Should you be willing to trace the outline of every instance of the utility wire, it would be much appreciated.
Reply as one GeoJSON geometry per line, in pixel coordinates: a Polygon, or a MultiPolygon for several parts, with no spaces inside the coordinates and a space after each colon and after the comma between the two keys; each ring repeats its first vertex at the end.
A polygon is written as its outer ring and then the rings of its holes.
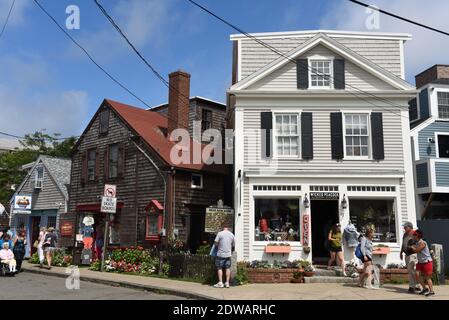
{"type": "Polygon", "coordinates": [[[78,47],[82,50],[92,63],[94,63],[97,67],[99,69],[105,74],[114,82],[131,95],[139,101],[149,108],[151,108],[147,103],[135,94],[123,84],[108,72],[98,63],[96,61],[84,47],[79,43],[68,33],[66,31],[55,19],[37,0],[33,0],[36,5],[46,14],[63,33],[78,47]]]}
{"type": "MultiPolygon", "coordinates": [[[[152,72],[168,89],[177,92],[181,96],[187,99],[187,107],[190,108],[190,97],[186,96],[175,87],[170,84],[156,69],[139,51],[133,44],[112,17],[102,5],[96,0],[94,2],[103,14],[116,30],[127,43],[136,54],[152,72]]],[[[176,121],[176,119],[171,118],[167,112],[166,116],[169,120],[176,121]]],[[[183,126],[178,123],[177,125],[186,129],[190,128],[187,126],[183,126]]]]}
{"type": "MultiPolygon", "coordinates": [[[[277,54],[283,57],[289,61],[295,64],[299,63],[301,65],[314,73],[322,76],[328,79],[332,82],[336,80],[309,66],[291,58],[282,52],[270,45],[248,33],[247,32],[214,13],[205,7],[192,0],[187,0],[195,6],[199,8],[230,27],[235,30],[249,38],[253,40],[277,54]]],[[[346,87],[350,87],[364,95],[367,95],[376,100],[383,102],[392,106],[399,109],[403,109],[405,107],[398,106],[391,101],[368,92],[362,90],[349,84],[345,84],[346,87]]],[[[358,98],[363,100],[374,106],[379,107],[386,111],[402,117],[402,115],[386,108],[372,103],[372,102],[359,96],[354,92],[346,91],[358,98]]]]}
{"type": "Polygon", "coordinates": [[[445,31],[437,29],[433,27],[417,22],[401,16],[395,14],[381,9],[365,3],[355,0],[348,0],[351,2],[367,8],[373,8],[384,14],[395,18],[418,26],[444,35],[449,36],[449,33],[445,31]]]}
{"type": "MultiPolygon", "coordinates": [[[[27,138],[28,137],[20,136],[16,135],[0,131],[0,135],[2,135],[18,139],[22,140],[27,138]]],[[[77,138],[80,136],[73,136],[71,137],[53,137],[54,140],[66,140],[72,138],[77,138]]],[[[34,139],[31,136],[29,137],[32,139],[34,139]]]]}
{"type": "Polygon", "coordinates": [[[12,1],[12,2],[8,13],[4,24],[0,33],[0,38],[1,38],[4,32],[9,20],[10,16],[15,4],[15,0],[12,1]]]}

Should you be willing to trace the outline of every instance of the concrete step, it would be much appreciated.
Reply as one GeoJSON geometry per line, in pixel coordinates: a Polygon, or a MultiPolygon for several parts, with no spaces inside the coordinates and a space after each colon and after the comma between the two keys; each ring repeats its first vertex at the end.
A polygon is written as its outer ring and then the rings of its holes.
{"type": "Polygon", "coordinates": [[[357,283],[358,279],[357,278],[353,278],[336,276],[315,276],[313,277],[305,277],[304,280],[305,283],[357,283]]]}
{"type": "Polygon", "coordinates": [[[315,271],[315,276],[343,276],[341,269],[335,269],[329,270],[325,268],[316,268],[315,271]]]}

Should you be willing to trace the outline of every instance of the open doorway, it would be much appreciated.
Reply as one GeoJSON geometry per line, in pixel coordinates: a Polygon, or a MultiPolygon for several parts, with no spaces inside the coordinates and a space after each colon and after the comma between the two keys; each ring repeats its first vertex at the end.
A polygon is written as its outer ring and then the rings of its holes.
{"type": "Polygon", "coordinates": [[[329,258],[329,254],[326,246],[328,234],[333,224],[339,222],[338,211],[338,201],[334,200],[311,200],[311,215],[312,237],[312,259],[315,264],[325,264],[329,258]]]}

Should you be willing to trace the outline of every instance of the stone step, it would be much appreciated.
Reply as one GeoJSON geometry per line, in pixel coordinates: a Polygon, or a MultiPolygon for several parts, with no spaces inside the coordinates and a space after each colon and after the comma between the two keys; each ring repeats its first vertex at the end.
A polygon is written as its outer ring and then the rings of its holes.
{"type": "Polygon", "coordinates": [[[329,270],[325,268],[316,268],[315,271],[315,276],[343,276],[341,269],[335,269],[329,270]]]}
{"type": "Polygon", "coordinates": [[[305,277],[304,280],[305,283],[357,283],[358,279],[357,278],[353,278],[336,276],[315,276],[313,277],[305,277]]]}

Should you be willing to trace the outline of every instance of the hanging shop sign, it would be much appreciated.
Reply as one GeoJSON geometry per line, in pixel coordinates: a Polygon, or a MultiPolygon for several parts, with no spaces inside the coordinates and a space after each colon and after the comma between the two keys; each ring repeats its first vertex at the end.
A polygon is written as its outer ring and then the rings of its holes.
{"type": "Polygon", "coordinates": [[[308,214],[304,214],[303,216],[303,220],[302,227],[303,228],[302,233],[302,242],[303,246],[309,246],[309,235],[310,221],[310,217],[308,214]]]}
{"type": "Polygon", "coordinates": [[[14,198],[13,212],[16,213],[31,214],[32,196],[30,195],[16,195],[14,198]]]}
{"type": "Polygon", "coordinates": [[[313,200],[338,200],[339,198],[339,193],[337,192],[310,192],[310,199],[313,200]]]}
{"type": "Polygon", "coordinates": [[[74,226],[73,222],[65,221],[67,222],[62,222],[60,226],[60,233],[62,237],[71,237],[73,233],[74,227],[74,226]]]}
{"type": "Polygon", "coordinates": [[[222,202],[219,202],[217,206],[213,206],[206,208],[205,227],[205,232],[210,233],[216,233],[222,230],[222,225],[224,222],[230,227],[228,228],[232,230],[234,218],[234,211],[232,208],[223,206],[222,202]]]}

